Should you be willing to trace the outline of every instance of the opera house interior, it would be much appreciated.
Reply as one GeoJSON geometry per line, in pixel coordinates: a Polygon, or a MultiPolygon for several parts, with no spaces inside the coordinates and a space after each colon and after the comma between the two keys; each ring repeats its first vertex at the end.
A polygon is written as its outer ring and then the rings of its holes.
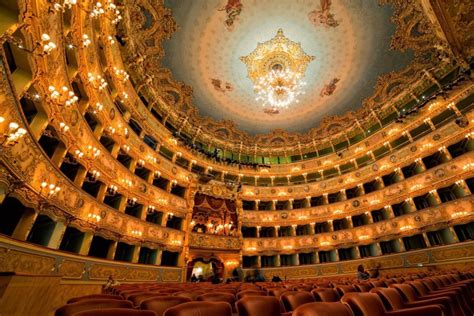
{"type": "Polygon", "coordinates": [[[474,2],[467,0],[0,0],[0,316],[9,316],[363,316],[471,316],[474,312],[474,91],[474,2]]]}

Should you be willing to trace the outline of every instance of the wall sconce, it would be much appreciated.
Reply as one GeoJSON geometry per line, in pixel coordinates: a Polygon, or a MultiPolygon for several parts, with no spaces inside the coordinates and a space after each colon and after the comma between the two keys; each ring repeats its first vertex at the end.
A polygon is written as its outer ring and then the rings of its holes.
{"type": "Polygon", "coordinates": [[[137,238],[142,237],[143,233],[141,231],[137,230],[132,230],[131,232],[132,236],[137,237],[137,238]]]}
{"type": "MultiPolygon", "coordinates": [[[[8,126],[8,130],[4,133],[2,133],[0,137],[1,141],[1,145],[4,147],[11,147],[17,144],[22,137],[27,133],[26,129],[22,128],[20,128],[18,123],[14,122],[10,122],[8,126]]],[[[6,120],[2,117],[0,117],[0,124],[4,122],[6,120]]]]}
{"type": "Polygon", "coordinates": [[[161,176],[161,172],[159,171],[155,171],[154,173],[154,177],[155,179],[159,179],[161,176]]]}
{"type": "Polygon", "coordinates": [[[155,207],[150,205],[151,206],[148,206],[147,210],[147,214],[150,215],[154,213],[155,213],[156,208],[155,207]]]}
{"type": "Polygon", "coordinates": [[[98,179],[99,178],[101,173],[100,172],[96,170],[91,170],[93,171],[88,172],[86,176],[85,181],[89,183],[96,183],[98,179]]]}
{"type": "Polygon", "coordinates": [[[413,226],[409,225],[405,225],[400,227],[400,231],[402,232],[413,229],[413,226]]]}
{"type": "Polygon", "coordinates": [[[461,217],[468,216],[470,213],[466,211],[458,211],[451,214],[452,219],[453,218],[457,218],[461,217]]]}
{"type": "Polygon", "coordinates": [[[168,221],[169,220],[170,220],[174,217],[174,213],[170,212],[167,214],[168,221]]]}
{"type": "Polygon", "coordinates": [[[76,103],[80,99],[66,86],[62,86],[60,90],[57,90],[54,86],[50,86],[49,85],[48,90],[50,94],[49,97],[53,102],[59,106],[64,106],[69,107],[76,103]]]}
{"type": "Polygon", "coordinates": [[[54,184],[43,181],[41,184],[41,192],[44,193],[49,197],[51,197],[55,195],[60,191],[60,187],[54,184]]]}
{"type": "Polygon", "coordinates": [[[111,196],[117,195],[116,194],[118,190],[118,187],[115,185],[110,185],[107,189],[106,195],[111,196]]]}
{"type": "Polygon", "coordinates": [[[128,207],[132,207],[136,205],[136,203],[137,199],[135,197],[131,199],[127,199],[127,205],[128,207]]]}
{"type": "Polygon", "coordinates": [[[88,217],[89,219],[96,222],[97,223],[101,221],[101,216],[96,214],[90,213],[89,212],[88,217]]]}
{"type": "Polygon", "coordinates": [[[93,75],[93,74],[89,72],[88,75],[88,83],[93,85],[91,86],[100,91],[106,88],[108,85],[107,81],[101,76],[99,75],[93,75]]]}

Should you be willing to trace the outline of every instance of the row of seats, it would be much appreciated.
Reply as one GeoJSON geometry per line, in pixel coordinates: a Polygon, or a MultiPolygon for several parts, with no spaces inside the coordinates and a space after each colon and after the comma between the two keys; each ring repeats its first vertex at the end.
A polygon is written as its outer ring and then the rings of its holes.
{"type": "Polygon", "coordinates": [[[116,286],[107,293],[73,298],[56,311],[56,316],[99,316],[103,315],[134,316],[233,316],[327,316],[347,315],[356,316],[407,316],[416,315],[471,316],[474,311],[474,275],[470,273],[448,273],[450,274],[414,275],[396,278],[371,280],[362,282],[341,278],[283,282],[241,283],[220,284],[214,285],[209,283],[173,284],[168,283],[150,284],[132,284],[116,286]]]}

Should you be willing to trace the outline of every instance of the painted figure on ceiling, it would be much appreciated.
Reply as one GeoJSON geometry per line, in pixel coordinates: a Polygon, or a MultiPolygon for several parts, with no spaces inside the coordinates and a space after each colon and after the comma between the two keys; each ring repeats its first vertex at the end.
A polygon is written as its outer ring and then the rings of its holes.
{"type": "Polygon", "coordinates": [[[265,108],[264,111],[265,114],[274,115],[278,114],[280,113],[278,109],[274,107],[268,107],[270,108],[265,108]]]}
{"type": "Polygon", "coordinates": [[[337,83],[341,80],[338,78],[333,78],[329,83],[324,86],[320,93],[320,95],[321,97],[328,96],[332,95],[335,91],[337,87],[337,83]]]}
{"type": "Polygon", "coordinates": [[[222,8],[218,9],[220,11],[224,11],[226,12],[226,16],[225,25],[227,29],[227,30],[232,31],[235,22],[237,18],[241,13],[243,6],[243,5],[240,0],[228,0],[226,5],[222,8]]]}
{"type": "Polygon", "coordinates": [[[316,26],[322,25],[326,27],[327,28],[331,27],[335,28],[339,25],[339,21],[335,19],[335,15],[334,14],[330,12],[331,6],[331,0],[320,0],[320,8],[315,10],[311,11],[308,15],[309,20],[316,26]]]}
{"type": "Polygon", "coordinates": [[[227,82],[224,82],[219,79],[211,79],[211,82],[215,89],[220,92],[224,92],[222,93],[233,91],[233,87],[231,83],[227,82]]]}

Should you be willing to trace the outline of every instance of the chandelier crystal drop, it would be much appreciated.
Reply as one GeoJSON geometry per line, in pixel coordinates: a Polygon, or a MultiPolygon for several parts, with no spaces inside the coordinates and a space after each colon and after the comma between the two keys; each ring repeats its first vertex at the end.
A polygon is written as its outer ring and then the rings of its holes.
{"type": "Polygon", "coordinates": [[[267,73],[267,75],[260,77],[254,87],[257,94],[256,101],[261,102],[263,106],[278,109],[287,108],[290,104],[299,103],[298,96],[305,94],[304,89],[306,82],[302,80],[301,75],[288,69],[285,70],[275,69],[267,73]]]}

